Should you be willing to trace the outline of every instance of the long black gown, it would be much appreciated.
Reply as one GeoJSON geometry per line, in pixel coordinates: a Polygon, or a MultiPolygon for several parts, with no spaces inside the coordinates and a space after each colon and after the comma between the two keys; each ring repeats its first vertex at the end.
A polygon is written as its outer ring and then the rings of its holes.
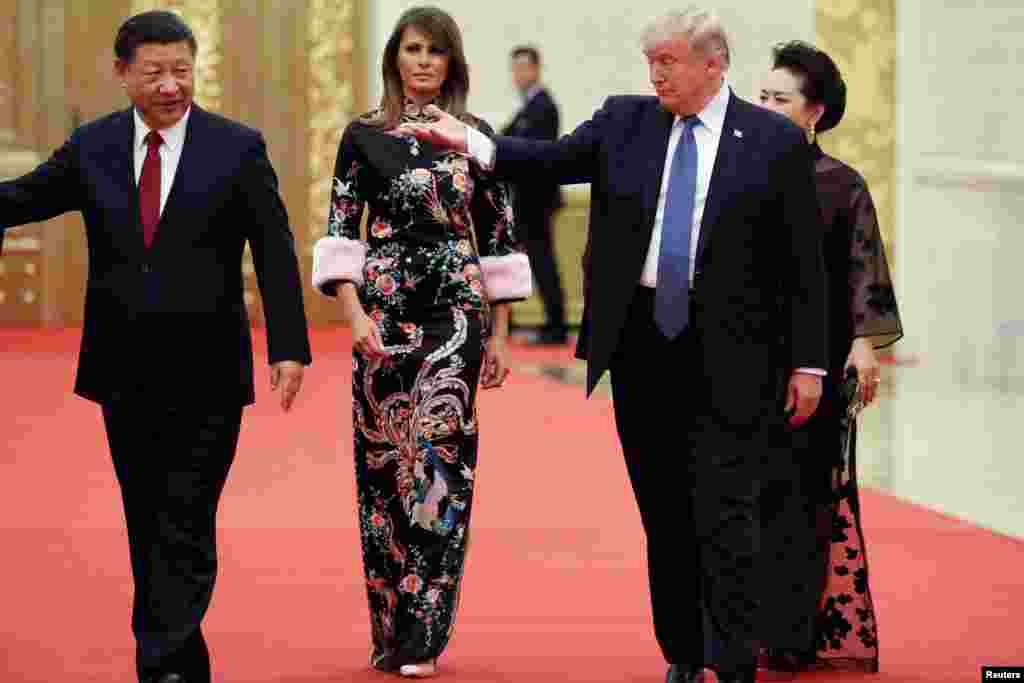
{"type": "MultiPolygon", "coordinates": [[[[358,508],[373,648],[372,660],[390,667],[437,658],[447,646],[454,625],[469,538],[478,450],[477,386],[490,332],[485,301],[503,302],[501,276],[519,268],[521,278],[529,279],[529,265],[516,240],[508,190],[463,154],[438,149],[411,136],[364,123],[375,114],[349,124],[340,146],[333,185],[328,235],[316,244],[313,284],[330,294],[338,282],[355,282],[362,306],[377,324],[390,355],[382,361],[353,353],[352,407],[358,508]],[[369,206],[366,240],[360,238],[360,218],[369,206]]],[[[403,122],[429,120],[415,104],[407,102],[403,122]]]]}
{"type": "Polygon", "coordinates": [[[764,628],[761,645],[776,651],[784,650],[800,669],[878,671],[878,633],[868,580],[868,564],[859,506],[856,470],[856,424],[846,416],[847,404],[840,394],[844,365],[854,338],[867,337],[879,349],[901,338],[902,328],[873,201],[863,178],[856,170],[829,156],[815,144],[815,182],[826,236],[825,245],[830,294],[830,365],[818,411],[804,427],[792,434],[793,447],[771,457],[763,490],[764,628]]]}

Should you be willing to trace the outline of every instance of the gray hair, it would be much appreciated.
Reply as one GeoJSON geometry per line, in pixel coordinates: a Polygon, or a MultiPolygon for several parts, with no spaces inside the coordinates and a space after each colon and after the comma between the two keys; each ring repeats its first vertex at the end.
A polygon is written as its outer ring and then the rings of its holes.
{"type": "Polygon", "coordinates": [[[691,6],[684,10],[669,12],[652,21],[642,32],[640,40],[642,48],[646,52],[666,42],[682,37],[687,39],[690,47],[709,56],[718,56],[726,70],[730,64],[730,41],[720,20],[714,13],[691,6]]]}

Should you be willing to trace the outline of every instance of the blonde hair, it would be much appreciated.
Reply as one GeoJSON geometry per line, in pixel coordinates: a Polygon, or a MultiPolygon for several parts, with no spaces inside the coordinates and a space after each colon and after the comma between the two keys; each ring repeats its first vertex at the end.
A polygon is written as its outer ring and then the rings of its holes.
{"type": "Polygon", "coordinates": [[[730,64],[730,41],[719,18],[712,12],[691,6],[684,10],[669,12],[652,21],[642,32],[640,40],[642,49],[646,52],[664,43],[680,37],[686,38],[691,49],[719,59],[726,70],[730,64]]]}

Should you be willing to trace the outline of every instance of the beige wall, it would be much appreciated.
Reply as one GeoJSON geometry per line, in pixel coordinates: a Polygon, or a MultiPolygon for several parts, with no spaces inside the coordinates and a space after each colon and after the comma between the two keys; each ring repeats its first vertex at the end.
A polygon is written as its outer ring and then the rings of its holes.
{"type": "Polygon", "coordinates": [[[929,0],[902,0],[898,4],[899,63],[897,101],[898,176],[897,219],[898,249],[897,292],[907,333],[899,354],[920,364],[898,372],[898,397],[893,403],[893,447],[891,488],[900,495],[1017,535],[1024,535],[1024,497],[1019,496],[1024,467],[1017,435],[1024,410],[1024,299],[1021,295],[1024,234],[1019,224],[1024,213],[1024,141],[1018,133],[1019,112],[1024,108],[1024,92],[1019,75],[1024,67],[1024,6],[1017,2],[934,3],[929,0]]]}
{"type": "MultiPolygon", "coordinates": [[[[473,0],[444,0],[426,3],[416,0],[375,0],[370,7],[369,24],[370,102],[377,102],[380,92],[380,56],[389,34],[402,11],[415,5],[434,4],[451,13],[462,29],[472,77],[471,108],[496,126],[506,121],[518,104],[508,71],[508,54],[512,47],[525,41],[539,46],[545,63],[545,79],[560,104],[565,132],[589,117],[609,94],[650,93],[645,61],[638,44],[638,36],[646,23],[673,5],[662,0],[637,0],[630,2],[553,2],[549,0],[519,0],[511,5],[473,0]]],[[[707,5],[716,9],[734,37],[732,82],[740,96],[751,97],[757,77],[766,66],[770,46],[783,39],[813,38],[814,0],[791,0],[769,3],[754,3],[743,0],[729,0],[707,5]]]]}

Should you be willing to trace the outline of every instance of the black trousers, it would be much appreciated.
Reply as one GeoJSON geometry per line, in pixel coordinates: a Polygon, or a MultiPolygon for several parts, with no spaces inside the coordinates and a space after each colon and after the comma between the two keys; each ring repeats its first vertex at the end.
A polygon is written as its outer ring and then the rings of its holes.
{"type": "Polygon", "coordinates": [[[702,369],[698,301],[691,302],[691,324],[683,334],[671,342],[657,329],[653,317],[654,290],[638,287],[611,369],[614,410],[619,437],[646,536],[649,578],[655,634],[666,660],[684,666],[707,666],[723,673],[740,674],[752,681],[757,649],[756,634],[758,606],[755,565],[759,549],[758,497],[762,454],[757,433],[730,431],[722,426],[707,404],[709,380],[702,369]],[[704,655],[706,638],[717,643],[713,662],[704,655]]]}
{"type": "Polygon", "coordinates": [[[137,646],[137,671],[141,682],[154,681],[166,673],[181,673],[189,683],[210,683],[210,657],[200,626],[209,605],[217,572],[216,519],[218,502],[236,450],[243,408],[220,408],[215,412],[154,408],[146,402],[103,405],[103,415],[114,467],[121,489],[127,527],[134,584],[132,626],[137,646]]]}
{"type": "Polygon", "coordinates": [[[566,327],[564,293],[554,252],[551,225],[553,210],[549,208],[536,211],[523,211],[518,220],[525,239],[532,272],[537,283],[545,314],[545,329],[554,334],[565,334],[566,327]]]}

